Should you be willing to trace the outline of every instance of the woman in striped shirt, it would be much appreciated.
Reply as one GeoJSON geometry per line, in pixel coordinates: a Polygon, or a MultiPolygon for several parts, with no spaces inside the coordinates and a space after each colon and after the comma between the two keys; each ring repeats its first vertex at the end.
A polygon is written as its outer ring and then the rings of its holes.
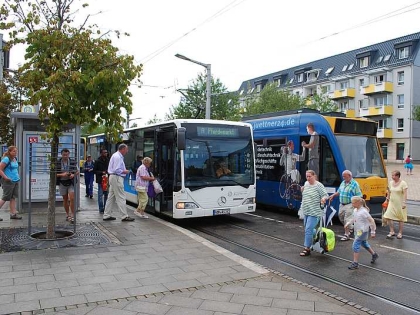
{"type": "Polygon", "coordinates": [[[304,247],[303,251],[300,254],[300,256],[310,256],[310,248],[313,242],[313,238],[315,233],[315,228],[323,214],[323,209],[321,209],[320,204],[324,205],[328,198],[328,194],[323,184],[317,181],[315,172],[311,170],[306,170],[306,178],[307,180],[302,188],[302,199],[301,208],[303,212],[304,216],[304,226],[305,230],[304,247]]]}

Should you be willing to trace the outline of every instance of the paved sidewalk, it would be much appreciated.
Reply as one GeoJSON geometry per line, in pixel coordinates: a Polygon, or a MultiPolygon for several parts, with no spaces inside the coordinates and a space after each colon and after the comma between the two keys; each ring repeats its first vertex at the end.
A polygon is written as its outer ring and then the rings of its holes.
{"type": "MultiPolygon", "coordinates": [[[[77,213],[79,223],[98,222],[120,240],[122,244],[31,251],[0,254],[0,314],[82,314],[143,315],[150,314],[181,315],[276,314],[296,315],[301,314],[366,314],[369,310],[329,293],[297,281],[285,275],[273,273],[206,240],[186,230],[152,216],[148,219],[137,218],[135,222],[108,221],[104,222],[97,211],[96,201],[82,197],[81,204],[82,211],[77,213]]],[[[25,220],[11,222],[2,210],[3,221],[0,227],[15,227],[28,224],[25,220]]],[[[45,221],[45,214],[34,215],[34,225],[45,221]]],[[[57,224],[64,222],[63,208],[57,216],[57,224]]]]}

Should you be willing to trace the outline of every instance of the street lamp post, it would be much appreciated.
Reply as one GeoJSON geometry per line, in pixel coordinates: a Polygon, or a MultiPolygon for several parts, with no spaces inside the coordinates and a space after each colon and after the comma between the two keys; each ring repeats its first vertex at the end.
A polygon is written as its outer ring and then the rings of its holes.
{"type": "Polygon", "coordinates": [[[134,118],[129,118],[129,115],[127,115],[126,124],[126,128],[129,128],[129,122],[135,120],[142,119],[142,117],[134,118]]]}
{"type": "Polygon", "coordinates": [[[205,117],[206,119],[210,119],[211,115],[211,64],[207,64],[197,61],[191,59],[185,56],[176,53],[175,57],[194,63],[202,66],[206,68],[207,75],[206,90],[206,104],[205,117]]]}

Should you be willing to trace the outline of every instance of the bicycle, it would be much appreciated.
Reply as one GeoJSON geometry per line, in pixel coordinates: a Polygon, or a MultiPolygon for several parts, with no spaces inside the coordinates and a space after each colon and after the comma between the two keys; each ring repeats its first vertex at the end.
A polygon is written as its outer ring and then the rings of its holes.
{"type": "Polygon", "coordinates": [[[301,187],[298,182],[294,181],[292,178],[291,174],[283,174],[280,180],[279,187],[279,194],[281,198],[286,200],[288,206],[291,210],[293,207],[293,203],[289,201],[291,200],[299,202],[303,199],[302,198],[301,187]]]}

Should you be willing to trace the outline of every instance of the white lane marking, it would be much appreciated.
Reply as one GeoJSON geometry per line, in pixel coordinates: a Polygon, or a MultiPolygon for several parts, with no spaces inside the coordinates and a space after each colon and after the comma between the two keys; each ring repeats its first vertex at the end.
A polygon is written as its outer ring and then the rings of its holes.
{"type": "Polygon", "coordinates": [[[420,256],[420,253],[417,253],[413,252],[400,249],[388,246],[382,245],[380,245],[380,247],[389,249],[402,252],[414,255],[420,256]]]}
{"type": "Polygon", "coordinates": [[[284,221],[277,220],[275,219],[269,218],[254,214],[250,213],[243,213],[246,215],[252,216],[260,218],[267,220],[272,221],[279,223],[284,223],[284,221]]]}

